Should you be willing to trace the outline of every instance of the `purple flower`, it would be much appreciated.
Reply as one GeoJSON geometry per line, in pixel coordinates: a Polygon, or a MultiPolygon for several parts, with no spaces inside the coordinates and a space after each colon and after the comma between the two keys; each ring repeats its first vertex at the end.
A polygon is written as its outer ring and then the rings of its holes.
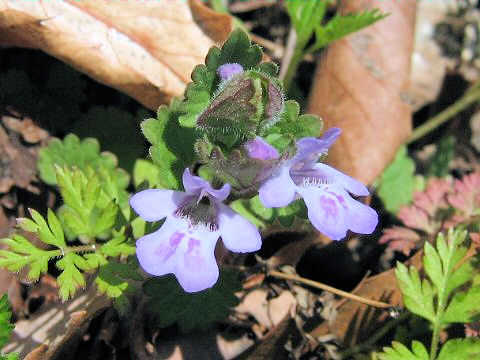
{"type": "Polygon", "coordinates": [[[197,292],[213,286],[218,279],[219,271],[214,254],[217,239],[221,236],[224,244],[229,250],[236,252],[251,252],[261,249],[261,237],[256,227],[222,202],[227,198],[230,192],[230,185],[226,184],[220,190],[213,189],[207,181],[190,173],[189,169],[185,169],[183,177],[184,192],[169,190],[152,189],[139,192],[130,199],[131,207],[145,220],[151,222],[166,218],[160,230],[136,240],[137,256],[141,266],[148,273],[158,276],[173,273],[182,287],[187,292],[197,292]]]}
{"type": "Polygon", "coordinates": [[[378,215],[373,209],[353,199],[348,192],[360,196],[365,196],[369,194],[368,189],[364,185],[357,181],[323,163],[316,163],[320,156],[326,152],[340,134],[340,129],[332,128],[320,139],[310,137],[301,139],[297,143],[297,154],[278,168],[274,175],[262,184],[259,189],[259,196],[263,205],[267,207],[282,207],[286,206],[299,197],[303,198],[308,209],[308,217],[315,228],[334,240],[339,240],[346,236],[347,229],[359,233],[368,234],[373,232],[378,222],[378,215]]]}
{"type": "Polygon", "coordinates": [[[236,74],[244,71],[243,67],[240,64],[236,63],[229,63],[222,65],[217,68],[217,72],[221,80],[224,81],[229,79],[236,74]]]}
{"type": "Polygon", "coordinates": [[[261,138],[257,136],[253,139],[246,142],[244,145],[245,148],[249,157],[254,159],[263,160],[268,160],[279,159],[280,156],[277,150],[266,142],[261,138]]]}

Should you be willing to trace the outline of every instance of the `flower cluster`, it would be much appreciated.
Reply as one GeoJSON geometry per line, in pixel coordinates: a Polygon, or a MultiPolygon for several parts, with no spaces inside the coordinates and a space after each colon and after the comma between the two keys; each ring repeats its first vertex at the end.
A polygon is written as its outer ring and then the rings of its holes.
{"type": "MultiPolygon", "coordinates": [[[[215,189],[203,178],[193,175],[188,168],[184,171],[183,180],[184,191],[153,189],[142,191],[134,195],[130,201],[132,208],[145,220],[150,222],[164,220],[159,230],[137,240],[137,256],[142,267],[146,272],[157,276],[173,273],[186,292],[197,292],[213,286],[217,281],[219,272],[214,253],[217,241],[221,237],[226,248],[234,252],[254,252],[261,248],[261,239],[258,229],[223,202],[229,197],[234,182],[245,187],[251,186],[258,192],[261,203],[267,208],[284,207],[302,197],[307,207],[309,219],[315,228],[335,241],[345,237],[348,230],[365,234],[373,232],[378,222],[377,212],[353,198],[349,195],[365,196],[369,194],[368,189],[361,183],[318,161],[328,150],[340,133],[340,129],[334,128],[326,131],[322,138],[306,137],[296,141],[294,154],[286,153],[280,154],[278,150],[259,136],[243,141],[237,150],[228,150],[238,158],[233,164],[220,163],[220,167],[226,168],[233,183],[226,183],[219,189],[215,189]],[[246,179],[250,179],[251,184],[244,184],[246,179]]],[[[225,90],[229,87],[228,81],[237,81],[243,70],[241,65],[233,63],[221,66],[216,70],[225,90]]],[[[216,113],[226,98],[221,101],[217,98],[217,105],[211,105],[210,113],[201,115],[201,122],[208,115],[212,122],[218,120],[216,113]]],[[[266,100],[267,106],[280,108],[284,98],[280,101],[266,100]]],[[[275,87],[269,83],[269,94],[275,95],[275,87]]],[[[214,157],[218,164],[221,152],[219,147],[214,157]]]]}

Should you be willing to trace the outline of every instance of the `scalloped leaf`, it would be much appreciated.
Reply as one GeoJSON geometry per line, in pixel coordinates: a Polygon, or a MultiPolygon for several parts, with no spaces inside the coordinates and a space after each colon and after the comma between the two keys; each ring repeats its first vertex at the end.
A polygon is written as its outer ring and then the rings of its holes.
{"type": "Polygon", "coordinates": [[[175,279],[171,276],[167,276],[159,278],[152,278],[146,281],[143,288],[144,292],[151,298],[149,302],[148,307],[152,313],[156,316],[159,326],[166,327],[177,322],[182,332],[187,332],[193,329],[206,329],[214,322],[225,318],[228,314],[231,308],[238,304],[238,299],[233,293],[241,289],[241,285],[237,278],[237,274],[231,271],[221,271],[219,281],[211,288],[201,292],[195,293],[187,293],[182,290],[175,279]]]}
{"type": "MultiPolygon", "coordinates": [[[[179,119],[179,123],[183,126],[188,127],[194,127],[196,116],[208,106],[219,84],[219,79],[216,71],[219,66],[228,63],[238,63],[246,70],[253,68],[259,64],[263,55],[261,48],[257,45],[252,45],[247,33],[237,27],[230,35],[224,44],[221,49],[213,46],[209,51],[205,60],[205,65],[199,65],[194,68],[191,77],[193,81],[188,84],[184,95],[185,99],[180,106],[182,114],[179,119]]],[[[271,65],[265,65],[264,69],[271,72],[273,70],[271,65]]]]}
{"type": "Polygon", "coordinates": [[[191,166],[195,159],[194,144],[197,137],[195,129],[181,126],[178,122],[178,114],[175,110],[177,103],[173,101],[170,108],[163,106],[159,107],[156,119],[152,118],[145,120],[141,125],[142,132],[152,145],[149,151],[154,164],[158,166],[158,182],[160,186],[169,189],[181,189],[181,177],[185,168],[191,166]]]}

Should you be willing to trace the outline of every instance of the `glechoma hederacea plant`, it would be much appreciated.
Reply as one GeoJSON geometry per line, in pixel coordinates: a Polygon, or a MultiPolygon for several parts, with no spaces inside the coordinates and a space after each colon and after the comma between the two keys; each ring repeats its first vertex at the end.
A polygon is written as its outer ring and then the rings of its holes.
{"type": "MultiPolygon", "coordinates": [[[[259,64],[261,52],[251,45],[243,32],[236,30],[221,50],[212,49],[207,57],[206,66],[197,67],[192,74],[193,83],[187,88],[185,101],[175,105],[179,110],[197,108],[197,112],[187,120],[175,125],[192,129],[195,152],[194,162],[186,164],[183,175],[184,192],[173,186],[168,189],[144,190],[133,196],[130,201],[132,208],[146,221],[166,220],[159,230],[137,240],[137,257],[143,269],[153,275],[174,274],[185,291],[196,292],[211,287],[217,280],[219,272],[214,255],[215,245],[220,236],[227,249],[236,252],[250,252],[258,250],[261,245],[260,234],[254,225],[226,205],[228,199],[252,197],[258,193],[261,204],[267,208],[285,207],[302,197],[308,209],[308,218],[316,229],[335,240],[344,238],[348,230],[366,234],[373,232],[378,222],[377,212],[351,197],[349,193],[365,197],[369,192],[364,185],[317,160],[323,157],[340,133],[340,129],[329,129],[318,139],[318,127],[309,127],[311,121],[321,122],[311,115],[306,119],[288,111],[296,106],[291,100],[287,106],[281,82],[276,78],[276,66],[271,63],[259,64]],[[232,53],[231,47],[243,42],[246,49],[245,59],[232,53]],[[201,164],[205,178],[192,175],[193,163],[201,164]],[[214,92],[202,102],[202,87],[206,88],[206,82],[214,92]]],[[[147,138],[152,139],[152,119],[142,125],[147,138]]],[[[156,155],[158,145],[152,140],[152,158],[161,161],[156,155]]],[[[170,111],[165,108],[159,112],[170,111]]]]}
{"type": "Polygon", "coordinates": [[[19,226],[25,231],[35,234],[49,249],[36,247],[23,235],[15,234],[3,241],[9,248],[0,252],[0,266],[14,272],[29,266],[28,278],[34,280],[47,271],[49,261],[54,261],[60,272],[58,279],[60,296],[65,300],[73,296],[78,287],[86,287],[85,273],[93,272],[98,289],[121,304],[127,304],[126,293],[134,289],[136,282],[142,280],[134,256],[135,252],[141,266],[147,273],[158,276],[173,273],[185,292],[198,292],[213,287],[220,275],[214,252],[219,237],[229,251],[242,253],[258,251],[261,246],[260,230],[267,230],[268,222],[292,227],[309,219],[314,228],[335,240],[343,239],[349,230],[359,233],[371,233],[377,225],[377,213],[349,195],[366,196],[369,192],[363,184],[320,162],[341,132],[338,128],[329,129],[322,134],[322,121],[314,115],[299,115],[299,106],[294,100],[286,100],[282,83],[277,77],[278,68],[274,63],[261,61],[263,55],[259,46],[252,45],[246,33],[236,28],[221,48],[214,47],[209,51],[204,65],[199,65],[192,71],[192,82],[188,85],[182,98],[174,98],[169,106],[160,106],[156,118],[146,119],[140,127],[150,144],[151,162],[144,160],[135,167],[133,175],[138,192],[132,196],[126,191],[131,177],[118,166],[114,155],[99,151],[99,144],[93,139],[80,140],[74,135],[68,135],[63,141],[55,140],[40,152],[38,164],[41,179],[47,184],[57,185],[64,203],[56,212],[49,208],[46,220],[38,211],[30,210],[32,219],[19,218],[19,226]],[[268,221],[257,214],[271,211],[268,221]],[[136,183],[138,178],[144,179],[143,183],[136,183]]]}

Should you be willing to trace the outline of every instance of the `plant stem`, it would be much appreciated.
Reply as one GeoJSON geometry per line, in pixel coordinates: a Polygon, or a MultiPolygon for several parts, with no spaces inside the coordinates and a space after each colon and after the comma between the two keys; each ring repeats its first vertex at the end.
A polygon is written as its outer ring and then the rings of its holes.
{"type": "MultiPolygon", "coordinates": [[[[442,326],[443,318],[447,303],[449,293],[447,291],[447,286],[454,268],[452,265],[452,255],[448,256],[448,261],[443,262],[444,276],[440,285],[438,289],[437,299],[436,314],[433,323],[433,331],[430,350],[430,360],[435,360],[437,354],[439,341],[439,337],[442,326]]],[[[449,250],[450,254],[454,254],[456,250],[456,246],[453,239],[448,239],[451,243],[447,246],[451,247],[449,250]]]]}
{"type": "Polygon", "coordinates": [[[283,79],[284,88],[287,92],[296,73],[299,65],[303,58],[305,44],[297,39],[294,50],[289,63],[283,79]]]}
{"type": "Polygon", "coordinates": [[[340,296],[342,296],[361,303],[379,308],[392,308],[393,305],[386,303],[382,302],[361,297],[339,289],[330,286],[325,284],[301,277],[294,275],[281,272],[277,271],[269,271],[268,275],[277,278],[296,281],[310,286],[330,292],[340,296]]]}
{"type": "Polygon", "coordinates": [[[473,103],[480,100],[480,81],[473,85],[469,90],[467,90],[463,96],[453,104],[445,109],[441,112],[428,120],[423,124],[415,128],[406,143],[409,144],[421,138],[434,130],[446,122],[465,109],[473,103]]]}
{"type": "Polygon", "coordinates": [[[96,244],[89,244],[87,245],[73,246],[51,251],[52,256],[50,257],[63,256],[69,253],[75,253],[94,252],[98,250],[99,250],[100,246],[96,244]]]}
{"type": "Polygon", "coordinates": [[[353,346],[340,353],[340,359],[345,359],[355,354],[369,349],[373,345],[381,339],[392,329],[410,317],[410,312],[404,312],[398,317],[387,322],[384,326],[379,329],[373,334],[364,342],[353,346]]]}

